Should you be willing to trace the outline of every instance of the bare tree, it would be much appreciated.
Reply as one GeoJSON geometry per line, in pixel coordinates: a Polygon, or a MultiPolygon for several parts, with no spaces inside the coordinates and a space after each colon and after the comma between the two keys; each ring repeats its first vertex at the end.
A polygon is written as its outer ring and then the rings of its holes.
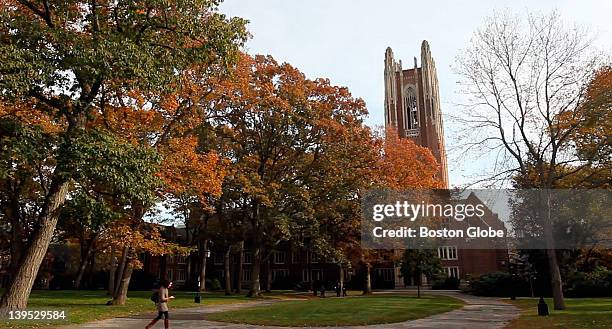
{"type": "MultiPolygon", "coordinates": [[[[489,182],[498,182],[517,177],[530,177],[529,184],[523,188],[552,189],[562,179],[577,172],[582,168],[590,165],[589,160],[578,157],[571,137],[573,132],[580,127],[579,110],[585,95],[587,84],[598,66],[600,58],[593,49],[591,36],[584,28],[566,25],[556,13],[540,16],[528,15],[525,19],[506,13],[493,15],[474,35],[467,49],[463,50],[457,60],[457,71],[462,77],[461,82],[467,101],[461,117],[455,119],[463,128],[461,139],[465,151],[472,151],[492,155],[495,160],[492,171],[484,179],[489,182]],[[560,120],[567,120],[568,116],[578,119],[571,126],[560,124],[560,120]]],[[[550,218],[544,219],[544,230],[555,309],[565,309],[560,272],[551,231],[550,218]]]]}

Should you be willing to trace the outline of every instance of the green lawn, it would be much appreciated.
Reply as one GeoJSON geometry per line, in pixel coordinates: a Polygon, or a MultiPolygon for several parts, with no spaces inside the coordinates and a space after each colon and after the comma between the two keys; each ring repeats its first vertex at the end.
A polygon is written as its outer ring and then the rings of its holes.
{"type": "Polygon", "coordinates": [[[462,302],[453,298],[442,296],[424,296],[418,299],[414,296],[398,295],[374,295],[370,296],[342,298],[315,298],[299,301],[283,301],[271,305],[254,307],[233,311],[212,314],[208,315],[209,320],[260,325],[285,326],[322,326],[359,325],[400,322],[423,317],[452,310],[463,306],[462,302]]]}
{"type": "MultiPolygon", "coordinates": [[[[83,323],[108,318],[146,312],[155,312],[155,304],[149,299],[152,293],[148,291],[136,291],[128,293],[128,300],[124,306],[109,306],[105,305],[109,298],[104,291],[54,291],[42,290],[32,292],[28,306],[28,310],[65,310],[67,319],[63,321],[59,320],[51,321],[9,321],[5,319],[0,319],[0,328],[37,327],[73,323],[83,323]]],[[[173,291],[170,293],[176,297],[171,303],[171,308],[194,307],[200,305],[210,305],[241,302],[251,300],[243,296],[225,296],[221,293],[203,293],[202,304],[194,303],[194,292],[173,291]]]]}
{"type": "Polygon", "coordinates": [[[546,299],[551,315],[547,317],[541,317],[537,315],[537,307],[538,299],[524,298],[520,298],[512,303],[520,307],[522,311],[520,318],[512,322],[507,328],[510,329],[516,329],[529,328],[533,329],[546,328],[569,328],[573,329],[594,328],[612,328],[612,298],[596,298],[566,299],[567,310],[557,311],[553,310],[553,304],[551,299],[546,299]]]}

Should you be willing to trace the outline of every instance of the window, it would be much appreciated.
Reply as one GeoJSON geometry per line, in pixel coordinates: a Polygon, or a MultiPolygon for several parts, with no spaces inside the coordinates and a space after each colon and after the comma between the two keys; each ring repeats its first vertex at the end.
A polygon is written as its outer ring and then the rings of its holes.
{"type": "Polygon", "coordinates": [[[448,278],[449,277],[459,278],[459,271],[458,267],[454,266],[456,267],[444,267],[443,269],[446,273],[448,278]]]}
{"type": "Polygon", "coordinates": [[[175,280],[178,281],[183,281],[183,283],[186,279],[186,275],[185,270],[181,269],[177,269],[176,271],[176,275],[175,280]]]}
{"type": "Polygon", "coordinates": [[[310,254],[311,256],[311,263],[319,263],[320,259],[320,257],[316,254],[311,252],[310,254]]]}
{"type": "Polygon", "coordinates": [[[416,94],[414,88],[410,87],[404,90],[406,96],[404,100],[403,126],[405,130],[415,129],[418,128],[418,115],[416,94]]]}
{"type": "Polygon", "coordinates": [[[174,280],[173,277],[173,269],[167,269],[166,278],[171,281],[174,280]]]}
{"type": "Polygon", "coordinates": [[[394,281],[394,269],[392,268],[378,268],[376,269],[375,270],[375,274],[376,276],[381,278],[384,281],[394,281]]]}
{"type": "Polygon", "coordinates": [[[282,251],[277,251],[273,253],[273,260],[274,264],[284,264],[285,262],[286,256],[286,252],[282,251]]]}
{"type": "Polygon", "coordinates": [[[443,260],[456,260],[457,258],[457,247],[455,246],[445,246],[441,247],[438,247],[438,257],[443,260]]]}
{"type": "Polygon", "coordinates": [[[217,269],[216,271],[215,269],[215,277],[221,280],[222,279],[225,277],[225,271],[221,269],[217,269]]]}
{"type": "Polygon", "coordinates": [[[186,262],[186,256],[176,256],[176,260],[177,264],[185,264],[186,262]]]}
{"type": "Polygon", "coordinates": [[[252,273],[251,269],[243,269],[242,272],[243,280],[246,281],[251,281],[252,279],[252,273]]]}
{"type": "Polygon", "coordinates": [[[317,269],[313,270],[312,269],[311,276],[312,280],[317,281],[321,280],[322,276],[321,274],[321,270],[317,269]]]}
{"type": "Polygon", "coordinates": [[[273,269],[272,272],[272,280],[275,281],[280,279],[285,278],[289,276],[289,270],[287,269],[273,269]]]}
{"type": "Polygon", "coordinates": [[[245,251],[244,254],[244,264],[252,264],[252,252],[245,251]]]}
{"type": "Polygon", "coordinates": [[[302,281],[305,282],[310,282],[310,271],[307,269],[303,269],[302,272],[302,281]]]}

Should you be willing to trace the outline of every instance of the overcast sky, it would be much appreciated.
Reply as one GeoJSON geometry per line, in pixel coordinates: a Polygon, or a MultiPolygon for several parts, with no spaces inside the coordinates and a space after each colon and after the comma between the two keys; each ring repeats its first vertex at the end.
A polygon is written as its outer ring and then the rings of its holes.
{"type": "MultiPolygon", "coordinates": [[[[384,94],[383,77],[384,52],[387,46],[392,47],[397,60],[402,59],[405,68],[411,67],[415,56],[420,59],[420,44],[423,39],[428,40],[437,67],[443,114],[456,113],[459,96],[456,84],[457,76],[453,74],[452,66],[459,51],[466,46],[474,31],[496,10],[510,10],[517,13],[559,11],[565,20],[587,26],[597,35],[596,45],[607,52],[612,48],[612,0],[606,0],[468,0],[426,1],[397,0],[226,0],[221,7],[222,12],[231,16],[237,16],[250,20],[249,30],[253,36],[247,43],[247,51],[252,54],[271,54],[280,62],[288,62],[302,71],[310,78],[323,77],[329,78],[334,84],[347,86],[355,96],[363,98],[366,102],[370,115],[367,122],[371,126],[384,124],[383,107],[384,94]]],[[[470,182],[472,174],[479,171],[478,165],[453,161],[453,126],[446,120],[446,140],[449,153],[449,172],[451,185],[460,185],[470,182]]]]}

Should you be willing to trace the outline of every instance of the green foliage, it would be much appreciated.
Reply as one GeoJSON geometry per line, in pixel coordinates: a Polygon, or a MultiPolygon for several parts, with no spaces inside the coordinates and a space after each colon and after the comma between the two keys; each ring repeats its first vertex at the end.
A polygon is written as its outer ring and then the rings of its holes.
{"type": "Polygon", "coordinates": [[[104,81],[118,81],[129,84],[133,88],[155,91],[169,90],[177,77],[177,73],[189,67],[195,62],[210,63],[228,61],[246,38],[245,21],[238,18],[229,19],[216,11],[219,0],[192,0],[170,1],[154,0],[138,1],[96,2],[77,0],[50,2],[48,8],[33,3],[29,10],[22,5],[4,5],[0,18],[2,35],[0,46],[0,56],[3,60],[0,72],[0,88],[6,96],[19,97],[49,92],[57,93],[58,98],[47,104],[53,106],[63,104],[59,109],[65,113],[72,110],[66,101],[74,100],[75,109],[86,109],[104,81]]]}
{"type": "Polygon", "coordinates": [[[428,279],[435,279],[441,273],[442,269],[440,260],[432,249],[406,249],[401,262],[401,269],[400,269],[402,276],[406,282],[409,282],[410,278],[414,278],[417,285],[420,285],[421,275],[425,275],[428,279]]]}
{"type": "Polygon", "coordinates": [[[84,193],[78,193],[71,199],[67,201],[60,215],[59,226],[70,234],[74,234],[86,230],[97,232],[102,228],[104,224],[118,217],[120,215],[111,209],[103,200],[94,198],[84,193]]]}
{"type": "Polygon", "coordinates": [[[567,297],[608,297],[612,296],[612,270],[601,266],[595,268],[595,270],[591,272],[575,272],[567,279],[566,290],[567,297]]]}
{"type": "Polygon", "coordinates": [[[42,164],[53,152],[52,148],[55,140],[53,136],[44,132],[41,127],[34,125],[27,125],[13,119],[5,119],[0,120],[0,179],[15,178],[15,176],[34,175],[32,168],[33,166],[42,164]]]}
{"type": "Polygon", "coordinates": [[[154,149],[120,140],[105,132],[97,130],[93,130],[88,132],[84,132],[63,148],[62,160],[59,165],[63,166],[64,173],[87,189],[113,195],[121,202],[127,202],[133,199],[139,200],[146,205],[154,201],[154,190],[162,183],[156,175],[161,159],[154,149]]]}

